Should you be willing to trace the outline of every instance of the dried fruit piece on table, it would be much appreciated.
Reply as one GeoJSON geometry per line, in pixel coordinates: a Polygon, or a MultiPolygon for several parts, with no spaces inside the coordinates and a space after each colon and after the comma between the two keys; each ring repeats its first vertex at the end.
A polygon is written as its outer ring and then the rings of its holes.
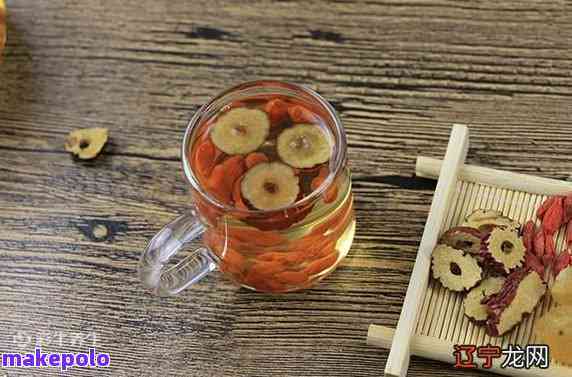
{"type": "Polygon", "coordinates": [[[546,212],[543,219],[542,224],[544,231],[547,236],[551,236],[555,234],[560,228],[563,224],[564,216],[563,201],[563,197],[556,197],[554,201],[550,207],[546,212]]]}
{"type": "Polygon", "coordinates": [[[65,145],[65,150],[72,153],[81,159],[92,159],[98,156],[108,140],[108,128],[89,128],[87,129],[80,129],[70,132],[66,138],[65,145]]]}
{"type": "Polygon", "coordinates": [[[285,207],[295,202],[300,190],[298,177],[294,173],[293,169],[282,163],[276,161],[271,163],[261,163],[248,170],[242,179],[241,190],[243,197],[247,200],[256,208],[262,210],[274,210],[285,207]]]}
{"type": "Polygon", "coordinates": [[[539,220],[543,219],[545,214],[547,211],[553,204],[556,199],[556,197],[550,197],[544,201],[539,207],[537,210],[536,215],[539,220]]]}
{"type": "Polygon", "coordinates": [[[525,247],[523,242],[517,232],[499,228],[495,228],[491,233],[487,243],[488,247],[488,251],[494,260],[502,264],[507,273],[511,270],[523,265],[525,254],[525,247]]]}
{"type": "Polygon", "coordinates": [[[487,333],[492,336],[499,336],[507,332],[522,321],[524,315],[532,312],[546,292],[546,286],[541,278],[536,272],[523,269],[520,269],[510,274],[507,278],[501,290],[484,301],[488,308],[489,317],[487,318],[486,329],[487,333]]]}
{"type": "Polygon", "coordinates": [[[271,122],[271,126],[277,125],[279,123],[287,119],[289,115],[288,112],[288,103],[278,97],[267,102],[264,109],[269,116],[271,122]]]}
{"type": "Polygon", "coordinates": [[[520,224],[516,221],[508,217],[502,215],[501,211],[491,210],[487,210],[477,209],[467,217],[462,225],[464,226],[476,228],[485,234],[490,233],[495,228],[500,227],[509,230],[515,230],[520,228],[520,224]]]}
{"type": "Polygon", "coordinates": [[[524,225],[522,229],[522,236],[523,242],[527,252],[532,253],[534,253],[534,240],[536,233],[536,226],[534,222],[530,220],[526,223],[524,225]]]}
{"type": "Polygon", "coordinates": [[[218,149],[230,155],[239,154],[244,154],[252,152],[259,148],[265,141],[269,133],[270,123],[268,116],[264,111],[260,110],[240,107],[232,109],[220,116],[216,122],[212,127],[210,134],[211,139],[218,149]]]}
{"type": "Polygon", "coordinates": [[[559,306],[553,308],[535,323],[535,333],[540,340],[542,344],[547,344],[550,349],[550,356],[559,362],[572,365],[572,347],[569,346],[572,344],[572,319],[569,306],[559,306]]]}
{"type": "Polygon", "coordinates": [[[555,277],[558,277],[560,273],[568,267],[572,262],[572,257],[569,250],[563,250],[558,256],[554,258],[552,269],[553,273],[555,277]]]}
{"type": "Polygon", "coordinates": [[[318,123],[319,119],[313,112],[304,107],[300,105],[292,105],[288,107],[288,114],[293,123],[318,123]]]}
{"type": "Polygon", "coordinates": [[[469,255],[465,255],[461,250],[457,250],[445,245],[438,245],[433,252],[432,259],[432,269],[434,277],[440,281],[444,287],[454,291],[460,291],[467,290],[475,286],[482,279],[482,270],[477,261],[469,255]]]}
{"type": "Polygon", "coordinates": [[[0,55],[1,55],[4,49],[5,44],[6,40],[6,15],[5,4],[4,0],[0,0],[0,55]]]}
{"type": "Polygon", "coordinates": [[[480,253],[482,245],[482,233],[478,229],[469,227],[459,226],[461,227],[455,227],[450,229],[441,236],[439,243],[447,245],[455,249],[461,250],[468,253],[476,255],[480,253]]]}
{"type": "Polygon", "coordinates": [[[483,300],[500,291],[504,284],[506,278],[500,277],[490,277],[483,280],[480,284],[469,291],[463,302],[466,316],[478,322],[483,322],[488,318],[487,305],[483,304],[483,300]]]}
{"type": "Polygon", "coordinates": [[[254,152],[249,154],[248,154],[245,159],[245,163],[248,170],[249,169],[261,163],[265,162],[269,162],[269,160],[267,156],[263,153],[259,152],[254,152]]]}
{"type": "Polygon", "coordinates": [[[569,265],[558,274],[550,291],[553,298],[559,305],[563,305],[572,306],[572,266],[569,265]]]}
{"type": "Polygon", "coordinates": [[[283,131],[277,138],[277,152],[282,161],[295,168],[309,168],[326,162],[330,159],[332,152],[332,146],[328,136],[324,130],[318,126],[309,124],[298,124],[283,131]]]}

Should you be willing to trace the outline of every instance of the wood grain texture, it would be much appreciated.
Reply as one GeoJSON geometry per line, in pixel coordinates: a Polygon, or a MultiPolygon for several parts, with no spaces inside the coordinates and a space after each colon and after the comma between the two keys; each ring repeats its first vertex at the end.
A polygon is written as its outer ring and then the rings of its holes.
{"type": "MultiPolygon", "coordinates": [[[[122,1],[8,0],[8,39],[0,75],[0,352],[14,348],[14,335],[24,330],[32,334],[97,332],[99,350],[112,352],[112,367],[97,376],[381,376],[388,353],[364,344],[370,322],[395,327],[434,189],[434,182],[413,177],[417,154],[442,158],[452,122],[472,125],[468,163],[565,180],[571,178],[572,128],[570,117],[572,89],[572,3],[564,1],[314,1],[126,0],[122,1]],[[158,299],[147,295],[134,274],[139,253],[158,228],[190,206],[188,191],[180,170],[179,149],[183,131],[192,112],[209,98],[230,85],[258,78],[282,79],[312,86],[334,104],[347,128],[359,227],[352,251],[337,272],[314,289],[282,297],[243,292],[214,275],[177,299],[158,299]],[[64,136],[73,128],[98,126],[110,128],[111,140],[103,155],[93,162],[77,162],[63,151],[64,136]],[[91,231],[99,223],[109,228],[109,237],[97,238],[91,231]]],[[[413,358],[409,376],[479,376],[478,372],[457,372],[442,363],[413,358]]],[[[52,350],[71,351],[73,347],[52,342],[52,350]]],[[[93,376],[95,371],[79,369],[72,375],[93,376]]],[[[8,376],[28,376],[30,372],[10,370],[8,376]]],[[[52,376],[54,372],[38,369],[33,376],[52,376]]]]}

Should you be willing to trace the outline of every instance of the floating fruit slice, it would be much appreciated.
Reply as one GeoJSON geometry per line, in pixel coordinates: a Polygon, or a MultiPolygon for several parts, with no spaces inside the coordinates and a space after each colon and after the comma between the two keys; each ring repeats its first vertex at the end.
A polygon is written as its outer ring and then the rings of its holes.
{"type": "Polygon", "coordinates": [[[499,227],[511,230],[515,230],[520,228],[520,224],[516,221],[508,217],[503,216],[501,212],[494,210],[485,210],[479,209],[470,214],[462,225],[479,229],[481,232],[488,233],[494,228],[499,227]]]}
{"type": "Polygon", "coordinates": [[[465,314],[470,318],[478,322],[486,321],[488,317],[487,306],[483,301],[492,295],[498,293],[504,285],[505,278],[501,277],[489,277],[481,282],[481,283],[470,291],[465,298],[464,301],[465,314]]]}
{"type": "Polygon", "coordinates": [[[445,288],[455,291],[461,291],[469,289],[473,287],[481,280],[482,270],[475,259],[469,255],[465,255],[461,250],[458,250],[446,245],[438,245],[433,252],[433,257],[432,270],[435,278],[439,279],[445,288]]]}
{"type": "Polygon", "coordinates": [[[482,234],[477,228],[463,227],[453,227],[442,235],[439,243],[447,245],[451,247],[475,255],[480,253],[482,234]]]}
{"type": "Polygon", "coordinates": [[[572,266],[570,266],[565,269],[559,273],[555,280],[554,284],[551,289],[551,294],[554,300],[560,305],[567,305],[572,307],[572,266]]]}
{"type": "Polygon", "coordinates": [[[228,154],[246,154],[254,151],[263,144],[268,134],[270,126],[270,122],[267,114],[261,110],[245,108],[234,108],[221,116],[214,125],[211,131],[210,136],[213,142],[219,149],[228,154]]]}
{"type": "Polygon", "coordinates": [[[277,151],[280,158],[289,165],[296,168],[309,168],[327,162],[330,158],[332,152],[332,148],[327,133],[318,126],[307,124],[299,124],[285,130],[278,136],[277,143],[277,151]]]}
{"type": "Polygon", "coordinates": [[[70,132],[65,141],[65,150],[72,153],[81,159],[93,159],[101,152],[108,139],[108,129],[104,128],[90,128],[86,129],[80,129],[70,132]]]}
{"type": "Polygon", "coordinates": [[[286,165],[278,162],[261,163],[248,170],[242,179],[241,190],[243,197],[249,201],[255,208],[263,210],[275,210],[292,204],[296,199],[300,190],[298,177],[295,176],[293,169],[286,165]]]}
{"type": "Polygon", "coordinates": [[[569,306],[559,306],[554,308],[544,315],[535,325],[535,334],[539,337],[542,344],[547,344],[550,349],[550,356],[562,363],[572,365],[572,347],[569,346],[572,344],[572,319],[569,306]]]}
{"type": "Polygon", "coordinates": [[[519,236],[517,232],[506,230],[499,228],[492,229],[492,231],[488,240],[488,251],[494,260],[502,264],[507,273],[513,269],[522,266],[525,257],[526,251],[523,241],[519,236]]]}
{"type": "Polygon", "coordinates": [[[493,295],[485,301],[488,307],[489,316],[487,320],[487,333],[492,336],[498,336],[507,332],[522,321],[524,315],[532,312],[546,292],[546,286],[540,276],[535,272],[521,269],[512,273],[507,278],[503,287],[497,294],[493,295]]]}

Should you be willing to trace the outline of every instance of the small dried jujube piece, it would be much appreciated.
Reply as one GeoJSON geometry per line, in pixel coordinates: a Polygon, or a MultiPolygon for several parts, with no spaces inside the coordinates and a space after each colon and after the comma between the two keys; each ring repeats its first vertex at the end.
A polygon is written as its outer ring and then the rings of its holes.
{"type": "Polygon", "coordinates": [[[262,210],[275,210],[289,205],[294,203],[300,191],[298,178],[291,167],[279,162],[274,162],[268,163],[264,162],[258,164],[246,172],[242,178],[241,187],[242,196],[247,200],[256,208],[262,210]]]}
{"type": "Polygon", "coordinates": [[[482,234],[477,228],[463,227],[461,226],[452,228],[443,234],[439,242],[441,244],[445,244],[451,247],[474,255],[479,254],[481,248],[482,238],[482,234]]]}
{"type": "Polygon", "coordinates": [[[444,287],[457,292],[467,290],[475,286],[482,279],[482,270],[477,261],[469,255],[465,255],[461,250],[458,250],[446,245],[439,245],[433,250],[432,269],[434,277],[440,281],[444,287]]]}
{"type": "Polygon", "coordinates": [[[499,228],[495,228],[491,233],[487,241],[488,247],[488,252],[496,262],[501,263],[507,273],[511,270],[521,266],[524,262],[526,251],[524,244],[517,232],[506,230],[499,228]]]}
{"type": "Polygon", "coordinates": [[[515,230],[520,228],[520,224],[514,220],[502,215],[501,211],[491,210],[485,210],[479,209],[470,214],[465,220],[462,225],[479,229],[482,233],[488,233],[498,227],[510,230],[515,230]]]}
{"type": "Polygon", "coordinates": [[[310,168],[326,162],[330,159],[332,152],[332,146],[326,132],[316,125],[310,124],[298,124],[285,130],[278,136],[277,143],[277,152],[282,161],[295,168],[310,168]]]}
{"type": "Polygon", "coordinates": [[[65,150],[72,153],[81,159],[93,159],[101,152],[108,139],[108,129],[104,128],[89,128],[87,129],[81,129],[70,132],[66,138],[65,143],[65,150]]]}
{"type": "Polygon", "coordinates": [[[532,312],[546,292],[546,286],[541,278],[536,272],[524,269],[520,269],[512,273],[507,277],[501,290],[484,301],[488,308],[487,310],[489,315],[486,326],[487,333],[492,336],[499,336],[507,332],[522,321],[524,315],[532,313],[532,312]]]}
{"type": "Polygon", "coordinates": [[[268,135],[270,127],[270,121],[268,115],[262,110],[240,107],[232,109],[220,116],[210,131],[210,137],[217,148],[229,155],[242,154],[246,154],[254,151],[260,147],[265,141],[268,135]]]}
{"type": "Polygon", "coordinates": [[[489,277],[484,280],[477,286],[470,290],[464,300],[465,315],[477,322],[483,322],[488,318],[487,305],[483,304],[483,301],[492,295],[498,293],[504,285],[505,278],[501,277],[489,277]]]}

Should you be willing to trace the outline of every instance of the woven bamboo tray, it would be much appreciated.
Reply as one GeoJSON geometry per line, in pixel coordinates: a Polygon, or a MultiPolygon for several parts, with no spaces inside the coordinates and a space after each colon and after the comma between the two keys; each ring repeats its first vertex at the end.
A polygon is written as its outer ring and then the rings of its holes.
{"type": "MultiPolygon", "coordinates": [[[[406,377],[411,354],[454,364],[454,344],[495,345],[503,347],[509,344],[520,345],[537,344],[533,332],[535,321],[550,308],[551,302],[548,294],[532,314],[513,330],[502,337],[489,337],[483,328],[472,323],[464,314],[461,294],[449,291],[438,282],[430,278],[431,254],[441,233],[446,229],[460,224],[467,215],[479,208],[496,209],[521,222],[535,218],[536,208],[550,195],[564,194],[572,191],[572,183],[473,166],[464,165],[469,144],[467,126],[454,124],[446,155],[443,161],[422,157],[417,158],[416,175],[428,178],[439,178],[430,212],[421,242],[400,318],[396,330],[371,324],[368,334],[368,344],[391,349],[384,376],[406,377]]],[[[545,370],[536,368],[525,370],[500,368],[501,359],[497,359],[491,372],[511,376],[572,377],[572,369],[552,362],[550,368],[545,370]]],[[[563,249],[564,235],[562,231],[558,236],[557,250],[563,249]]]]}

